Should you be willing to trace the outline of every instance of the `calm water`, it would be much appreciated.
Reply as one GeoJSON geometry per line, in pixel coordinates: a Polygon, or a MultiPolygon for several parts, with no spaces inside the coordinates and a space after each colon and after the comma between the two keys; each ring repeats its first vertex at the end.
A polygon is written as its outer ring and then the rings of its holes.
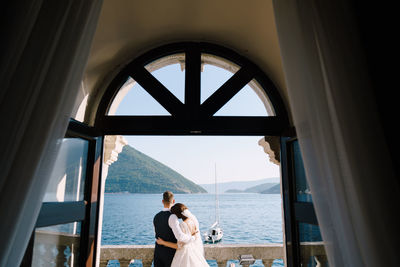
{"type": "MultiPolygon", "coordinates": [[[[243,244],[282,243],[282,229],[281,196],[278,194],[223,194],[219,195],[220,224],[224,231],[224,235],[222,243],[229,244],[243,244]]],[[[155,214],[162,209],[162,194],[105,194],[104,209],[102,240],[102,245],[143,244],[154,244],[154,233],[152,221],[155,214]]],[[[175,194],[176,202],[184,203],[199,220],[201,233],[204,233],[215,220],[215,195],[211,194],[175,194]]],[[[273,266],[283,266],[281,261],[276,261],[273,266]]],[[[210,266],[217,266],[214,262],[210,261],[210,266]]],[[[262,266],[260,262],[252,266],[262,266]]]]}

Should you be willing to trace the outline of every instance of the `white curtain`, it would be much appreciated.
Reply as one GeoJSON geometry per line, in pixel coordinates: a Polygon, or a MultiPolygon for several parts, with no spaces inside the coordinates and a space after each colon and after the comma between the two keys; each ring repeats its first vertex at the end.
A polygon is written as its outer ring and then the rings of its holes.
{"type": "Polygon", "coordinates": [[[2,42],[2,50],[0,60],[0,107],[1,121],[0,146],[2,150],[0,157],[1,166],[0,171],[0,266],[19,266],[35,224],[39,212],[53,162],[58,149],[58,142],[64,135],[89,53],[102,3],[102,0],[36,0],[13,0],[2,4],[1,30],[2,42]]]}
{"type": "Polygon", "coordinates": [[[398,249],[399,227],[394,215],[398,214],[400,193],[389,154],[377,114],[377,109],[367,71],[358,29],[350,2],[345,0],[328,1],[306,0],[274,0],[274,6],[278,33],[291,110],[304,160],[307,177],[311,189],[317,216],[326,246],[330,266],[398,266],[398,249]]]}

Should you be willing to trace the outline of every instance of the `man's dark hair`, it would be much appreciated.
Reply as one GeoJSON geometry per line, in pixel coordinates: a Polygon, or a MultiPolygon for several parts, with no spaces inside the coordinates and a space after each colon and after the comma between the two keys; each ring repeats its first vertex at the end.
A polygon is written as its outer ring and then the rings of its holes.
{"type": "Polygon", "coordinates": [[[163,199],[165,203],[172,203],[172,202],[174,198],[174,196],[172,192],[170,191],[165,191],[163,194],[163,199]]]}

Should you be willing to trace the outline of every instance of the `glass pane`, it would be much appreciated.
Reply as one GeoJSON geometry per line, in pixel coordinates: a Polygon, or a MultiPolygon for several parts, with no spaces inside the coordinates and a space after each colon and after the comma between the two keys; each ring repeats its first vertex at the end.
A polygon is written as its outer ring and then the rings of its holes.
{"type": "Polygon", "coordinates": [[[51,179],[47,187],[45,196],[43,202],[49,202],[80,201],[84,199],[84,187],[86,174],[88,147],[90,143],[86,140],[78,138],[64,138],[62,141],[61,147],[55,163],[54,168],[51,174],[51,179]]]}
{"type": "Polygon", "coordinates": [[[79,253],[80,233],[81,223],[79,222],[65,224],[52,226],[48,227],[38,228],[35,231],[33,254],[32,265],[33,267],[46,266],[79,266],[79,253]]]}
{"type": "Polygon", "coordinates": [[[267,105],[264,104],[260,97],[253,88],[251,88],[249,83],[244,87],[218,111],[216,112],[214,116],[269,116],[267,109],[267,105]]]}
{"type": "MultiPolygon", "coordinates": [[[[134,80],[130,77],[128,77],[125,83],[122,85],[109,108],[108,115],[120,115],[143,116],[147,115],[162,116],[170,116],[171,114],[141,86],[134,80]]],[[[162,84],[183,103],[184,102],[185,74],[185,54],[181,53],[167,56],[154,61],[146,65],[145,68],[148,71],[162,84]]]]}
{"type": "Polygon", "coordinates": [[[152,62],[144,67],[172,93],[183,103],[185,94],[185,54],[174,54],[160,59],[152,62]]]}
{"type": "Polygon", "coordinates": [[[299,222],[301,223],[298,223],[299,230],[299,234],[300,242],[314,242],[318,241],[318,242],[322,241],[321,232],[320,234],[319,226],[317,225],[309,224],[299,222]]]}
{"type": "MultiPolygon", "coordinates": [[[[274,116],[275,114],[271,102],[259,83],[254,79],[243,88],[214,115],[217,116],[274,116]]],[[[201,104],[215,92],[241,68],[234,63],[223,58],[209,54],[202,54],[201,60],[202,62],[201,85],[201,104]]]]}
{"type": "Polygon", "coordinates": [[[300,149],[299,143],[297,140],[293,142],[293,150],[294,164],[295,186],[296,194],[296,198],[298,202],[312,202],[312,198],[311,191],[306,179],[305,169],[304,168],[303,161],[300,149]]]}
{"type": "Polygon", "coordinates": [[[222,58],[213,55],[207,54],[202,54],[201,57],[202,66],[201,79],[201,104],[208,98],[228,80],[235,74],[240,67],[233,63],[222,58]]]}
{"type": "Polygon", "coordinates": [[[130,77],[129,77],[118,93],[112,104],[108,115],[170,115],[170,113],[159,103],[142,87],[137,83],[130,77]]]}
{"type": "Polygon", "coordinates": [[[300,242],[300,254],[302,265],[303,267],[308,266],[306,267],[324,266],[328,266],[327,259],[319,228],[319,226],[305,223],[298,223],[299,234],[300,242]],[[319,261],[322,265],[318,265],[319,261]]]}

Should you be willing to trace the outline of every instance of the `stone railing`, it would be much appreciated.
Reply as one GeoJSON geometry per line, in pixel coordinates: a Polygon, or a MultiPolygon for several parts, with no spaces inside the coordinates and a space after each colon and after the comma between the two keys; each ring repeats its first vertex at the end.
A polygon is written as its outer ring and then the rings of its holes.
{"type": "MultiPolygon", "coordinates": [[[[229,260],[237,260],[240,255],[246,255],[251,254],[256,259],[261,259],[265,267],[271,267],[275,259],[282,259],[284,255],[282,244],[237,244],[233,245],[225,244],[208,244],[204,246],[206,260],[215,260],[219,267],[226,267],[229,260]]],[[[133,260],[141,260],[144,267],[150,267],[152,263],[154,251],[154,245],[110,245],[110,246],[101,246],[100,267],[106,267],[110,260],[118,260],[121,267],[128,267],[133,260]]]]}
{"type": "MultiPolygon", "coordinates": [[[[49,264],[55,264],[55,266],[62,266],[66,263],[71,267],[75,259],[78,254],[80,237],[77,235],[62,233],[58,233],[36,230],[35,237],[34,255],[36,255],[33,260],[37,266],[41,266],[49,264]]],[[[208,244],[204,246],[206,260],[215,260],[219,267],[226,267],[229,260],[237,260],[240,255],[246,255],[251,254],[255,259],[262,260],[264,267],[271,267],[275,259],[283,259],[284,255],[283,244],[208,244]]],[[[154,251],[154,245],[109,245],[111,246],[101,246],[100,267],[105,267],[110,260],[118,260],[121,267],[128,267],[133,260],[141,260],[144,267],[150,267],[152,263],[154,251]]],[[[322,242],[301,242],[301,256],[302,266],[307,266],[312,261],[317,264],[313,266],[322,267],[327,266],[327,258],[325,252],[324,246],[322,242]]]]}
{"type": "MultiPolygon", "coordinates": [[[[215,244],[217,245],[206,244],[204,247],[206,260],[215,260],[218,266],[219,267],[226,267],[229,260],[238,260],[239,256],[251,254],[255,259],[262,260],[263,265],[266,267],[271,267],[275,259],[284,259],[284,250],[282,244],[237,244],[233,245],[225,244],[215,244]]],[[[154,245],[110,245],[101,247],[100,263],[100,267],[106,267],[109,261],[114,260],[118,260],[121,267],[127,267],[136,260],[141,260],[144,267],[150,267],[152,264],[154,249],[154,245]]],[[[321,242],[301,242],[301,250],[302,266],[310,266],[311,261],[315,263],[311,266],[323,267],[327,266],[327,260],[323,243],[321,242]]]]}

